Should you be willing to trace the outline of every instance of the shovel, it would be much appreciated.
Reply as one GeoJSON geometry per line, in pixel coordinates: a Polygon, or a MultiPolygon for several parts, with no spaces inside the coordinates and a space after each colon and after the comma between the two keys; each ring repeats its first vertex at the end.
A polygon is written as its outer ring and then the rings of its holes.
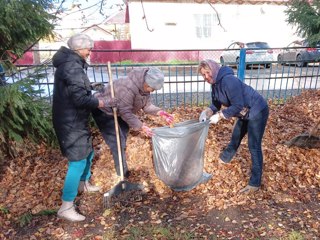
{"type": "MultiPolygon", "coordinates": [[[[143,191],[144,188],[142,184],[135,183],[131,183],[125,180],[124,179],[124,173],[122,157],[121,145],[120,138],[118,121],[117,116],[117,108],[113,106],[113,111],[115,126],[116,137],[117,143],[117,147],[119,160],[120,174],[120,182],[117,184],[110,190],[103,195],[103,208],[107,208],[111,207],[112,203],[112,199],[117,197],[126,192],[132,191],[135,190],[143,191]]],[[[109,79],[111,90],[111,95],[113,99],[114,97],[114,91],[112,78],[111,67],[110,62],[108,62],[108,71],[109,79]]]]}

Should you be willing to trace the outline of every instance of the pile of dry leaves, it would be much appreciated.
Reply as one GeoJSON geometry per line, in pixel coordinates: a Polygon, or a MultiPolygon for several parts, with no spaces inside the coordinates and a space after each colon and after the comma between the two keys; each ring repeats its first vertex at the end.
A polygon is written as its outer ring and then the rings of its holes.
{"type": "MultiPolygon", "coordinates": [[[[241,195],[237,192],[246,185],[249,178],[251,162],[246,137],[242,143],[238,152],[230,164],[222,165],[218,163],[219,152],[227,145],[230,138],[234,122],[224,120],[210,127],[205,149],[205,171],[213,175],[211,180],[188,192],[174,192],[157,178],[153,166],[151,140],[139,134],[131,132],[127,144],[127,156],[129,168],[132,172],[129,181],[143,183],[147,193],[138,203],[131,203],[108,214],[102,209],[102,194],[87,196],[80,196],[81,200],[80,210],[88,216],[86,223],[71,226],[54,216],[49,216],[40,228],[33,226],[33,231],[19,230],[17,223],[26,212],[35,215],[43,210],[58,209],[64,177],[67,169],[66,161],[61,155],[59,150],[49,150],[43,145],[32,147],[30,151],[21,150],[20,156],[4,163],[0,170],[0,238],[16,239],[22,235],[30,239],[40,237],[48,239],[72,239],[75,229],[84,229],[79,236],[91,236],[87,239],[101,239],[107,228],[115,229],[118,239],[128,233],[128,229],[133,226],[141,226],[145,223],[152,224],[166,224],[185,231],[193,232],[197,236],[215,236],[229,238],[237,236],[241,239],[250,239],[250,237],[258,237],[268,239],[296,229],[310,237],[320,236],[319,208],[320,196],[320,149],[304,149],[296,147],[289,147],[283,143],[300,134],[308,132],[320,119],[320,91],[310,90],[287,101],[285,105],[270,104],[270,115],[263,142],[264,160],[263,186],[260,191],[251,196],[241,195]],[[291,216],[292,224],[284,227],[261,220],[262,216],[272,219],[279,216],[280,209],[273,214],[270,204],[280,204],[284,207],[296,203],[312,204],[313,209],[302,213],[296,218],[292,209],[283,211],[291,216]],[[220,220],[213,221],[216,211],[229,211],[233,208],[233,213],[220,220]],[[249,220],[240,220],[242,213],[234,209],[250,209],[249,220]],[[255,208],[260,202],[271,208],[261,212],[262,207],[255,208]]],[[[93,181],[103,188],[102,193],[110,190],[119,180],[116,176],[110,151],[98,132],[94,132],[94,141],[96,153],[93,166],[93,181]]],[[[176,123],[197,118],[202,109],[196,106],[169,110],[174,116],[176,123]]],[[[161,118],[142,115],[142,118],[152,127],[162,126],[161,118]]]]}

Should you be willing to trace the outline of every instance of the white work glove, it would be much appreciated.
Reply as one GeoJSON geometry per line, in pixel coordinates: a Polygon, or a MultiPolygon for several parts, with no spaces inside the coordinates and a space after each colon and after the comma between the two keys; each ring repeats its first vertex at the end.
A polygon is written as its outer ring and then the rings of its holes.
{"type": "Polygon", "coordinates": [[[222,112],[218,112],[211,117],[210,118],[210,123],[216,124],[223,118],[224,118],[223,114],[222,112]]]}
{"type": "Polygon", "coordinates": [[[202,111],[199,117],[199,122],[204,122],[211,116],[212,116],[213,113],[211,109],[210,108],[206,108],[206,109],[202,111]]]}

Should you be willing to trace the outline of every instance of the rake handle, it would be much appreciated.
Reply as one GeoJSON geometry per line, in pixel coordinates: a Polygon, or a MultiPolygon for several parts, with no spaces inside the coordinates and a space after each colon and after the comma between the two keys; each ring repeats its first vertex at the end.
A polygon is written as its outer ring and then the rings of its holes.
{"type": "MultiPolygon", "coordinates": [[[[122,158],[121,144],[119,131],[119,127],[117,115],[117,109],[116,107],[112,107],[113,111],[115,126],[116,137],[117,143],[118,155],[119,161],[120,173],[121,181],[125,180],[124,179],[124,174],[122,158]]],[[[108,70],[109,80],[111,91],[111,97],[114,98],[115,96],[114,92],[112,76],[111,67],[110,61],[108,61],[108,70]]]]}

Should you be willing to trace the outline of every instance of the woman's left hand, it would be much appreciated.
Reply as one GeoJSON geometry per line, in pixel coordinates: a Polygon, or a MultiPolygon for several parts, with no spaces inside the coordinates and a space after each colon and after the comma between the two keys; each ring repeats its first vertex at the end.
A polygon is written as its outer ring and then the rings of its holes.
{"type": "Polygon", "coordinates": [[[212,116],[210,118],[210,123],[217,124],[220,120],[225,118],[222,112],[218,111],[220,112],[218,112],[212,116]]]}
{"type": "Polygon", "coordinates": [[[173,123],[174,119],[174,117],[170,114],[165,111],[161,110],[160,112],[159,110],[159,115],[164,118],[167,123],[168,125],[169,123],[169,125],[173,123]]]}

